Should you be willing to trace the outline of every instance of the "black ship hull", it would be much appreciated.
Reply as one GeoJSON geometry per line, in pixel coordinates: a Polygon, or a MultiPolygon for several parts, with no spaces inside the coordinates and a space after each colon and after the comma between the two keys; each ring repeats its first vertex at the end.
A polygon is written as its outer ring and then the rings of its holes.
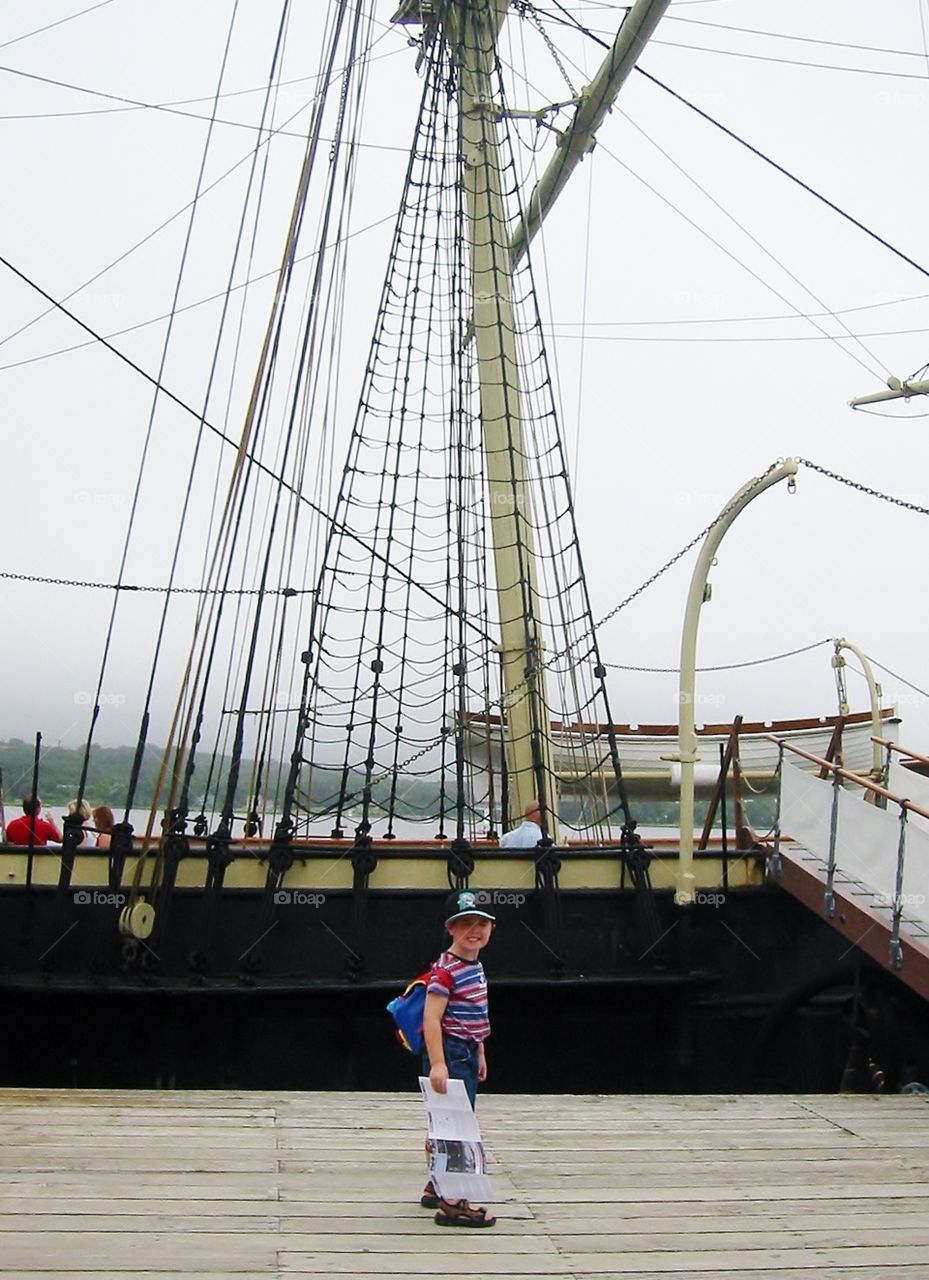
{"type": "MultiPolygon", "coordinates": [[[[275,904],[254,890],[173,890],[169,912],[147,943],[120,936],[117,907],[101,889],[85,903],[47,888],[0,890],[0,999],[9,1033],[0,1063],[0,1086],[340,1089],[412,1088],[419,1064],[394,1041],[384,1004],[441,949],[440,891],[407,889],[371,891],[360,901],[351,891],[298,894],[275,904]]],[[[485,958],[491,986],[493,1025],[490,1088],[506,1092],[666,1092],[829,1091],[841,1088],[896,1088],[929,1075],[929,1008],[780,889],[765,885],[698,894],[696,905],[681,910],[667,891],[653,893],[651,926],[644,926],[640,898],[631,890],[560,890],[555,916],[544,892],[498,893],[499,925],[485,958]]]]}

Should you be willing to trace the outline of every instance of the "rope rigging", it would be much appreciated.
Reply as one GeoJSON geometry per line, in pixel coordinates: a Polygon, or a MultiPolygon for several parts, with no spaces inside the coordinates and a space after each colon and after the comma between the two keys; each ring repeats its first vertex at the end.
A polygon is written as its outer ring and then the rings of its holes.
{"type": "MultiPolygon", "coordinates": [[[[342,256],[350,227],[359,126],[372,38],[365,5],[337,7],[326,49],[331,72],[338,50],[347,69],[331,101],[321,95],[307,145],[312,151],[279,279],[280,311],[273,314],[240,439],[208,421],[221,348],[237,366],[244,321],[230,340],[224,307],[201,409],[194,409],[165,389],[167,339],[155,385],[155,402],[170,399],[199,420],[188,476],[174,479],[188,499],[202,439],[211,432],[237,449],[231,477],[218,464],[200,586],[174,586],[187,505],[181,507],[167,586],[141,586],[127,581],[125,553],[114,584],[3,573],[2,578],[114,591],[114,605],[133,592],[165,594],[138,744],[144,750],[169,599],[186,594],[197,600],[194,634],[162,773],[167,806],[182,835],[190,803],[220,813],[220,838],[228,839],[248,750],[247,812],[259,825],[264,812],[282,813],[281,829],[357,826],[360,839],[416,819],[452,829],[458,842],[508,821],[509,753],[528,746],[533,784],[539,797],[561,796],[561,822],[569,829],[634,825],[625,794],[606,685],[610,666],[601,657],[597,631],[705,538],[714,521],[597,623],[592,615],[530,253],[509,278],[499,266],[520,215],[516,133],[506,118],[506,94],[498,59],[487,73],[492,104],[468,105],[459,53],[445,26],[423,51],[423,95],[384,287],[343,471],[327,508],[337,426],[346,415],[338,396],[346,280],[342,256]],[[482,212],[467,145],[499,149],[499,163],[485,180],[503,215],[482,212]],[[314,217],[319,247],[299,293],[297,243],[314,217]],[[489,287],[474,297],[472,241],[490,248],[489,287]],[[213,725],[207,688],[222,689],[223,720],[213,725]],[[488,357],[481,339],[490,327],[500,339],[500,355],[488,357]],[[269,776],[270,761],[287,757],[287,775],[269,776]],[[515,713],[528,690],[534,695],[522,721],[515,713]],[[461,146],[462,116],[469,117],[470,143],[461,146]],[[488,385],[503,408],[487,412],[488,385]],[[514,592],[499,618],[497,606],[511,586],[514,592]],[[324,518],[307,529],[310,510],[324,518]],[[272,439],[271,419],[285,422],[272,439]]],[[[224,296],[228,302],[244,245],[254,250],[257,221],[249,183],[224,296]]],[[[821,474],[924,515],[929,509],[894,499],[800,459],[821,474]]],[[[225,390],[227,417],[234,402],[235,374],[225,390]]],[[[216,873],[221,884],[222,850],[214,845],[216,873]]],[[[180,274],[170,315],[179,311],[180,274]]],[[[268,84],[281,80],[275,58],[268,84]]]]}
{"type": "MultiPolygon", "coordinates": [[[[591,641],[586,665],[543,663],[536,638],[544,615],[544,632],[567,637],[590,628],[590,611],[529,261],[512,279],[513,320],[497,301],[510,291],[502,276],[488,276],[488,318],[470,325],[472,264],[464,247],[473,239],[491,245],[490,259],[506,250],[508,226],[488,221],[468,230],[485,194],[467,189],[467,147],[458,145],[459,111],[469,110],[457,63],[459,51],[443,32],[427,50],[423,97],[377,325],[311,615],[312,652],[301,705],[292,803],[309,830],[325,817],[340,834],[351,816],[363,840],[379,818],[390,836],[398,819],[452,821],[459,842],[484,822],[499,827],[507,784],[499,745],[489,731],[491,708],[501,704],[501,661],[489,639],[498,626],[492,614],[497,576],[487,527],[495,534],[495,555],[512,556],[521,593],[515,608],[526,652],[539,671],[549,668],[552,685],[516,737],[515,746],[532,746],[536,790],[554,797],[561,783],[540,744],[550,722],[611,724],[604,682],[606,672],[591,641]],[[360,531],[369,546],[410,567],[400,584],[343,537],[346,528],[360,531]],[[448,608],[434,614],[413,609],[413,565],[432,596],[444,595],[448,608]],[[497,326],[504,356],[482,357],[482,323],[497,326]],[[503,432],[489,431],[486,386],[497,384],[503,432]],[[497,373],[485,371],[483,394],[477,382],[477,359],[498,359],[497,373]],[[445,445],[437,433],[448,423],[445,445]]],[[[559,752],[577,755],[570,770],[582,791],[616,755],[608,743],[582,731],[558,745],[559,752]]],[[[511,221],[519,215],[513,141],[503,129],[499,165],[486,179],[511,221]]],[[[485,116],[470,125],[476,147],[497,147],[496,122],[485,116]]],[[[506,100],[498,61],[493,60],[490,96],[500,105],[506,100]]],[[[631,822],[619,778],[620,812],[631,822]]],[[[611,799],[599,811],[604,822],[615,805],[611,799]]],[[[562,786],[562,822],[571,822],[562,786]]],[[[285,823],[290,822],[290,796],[284,796],[285,823]]]]}

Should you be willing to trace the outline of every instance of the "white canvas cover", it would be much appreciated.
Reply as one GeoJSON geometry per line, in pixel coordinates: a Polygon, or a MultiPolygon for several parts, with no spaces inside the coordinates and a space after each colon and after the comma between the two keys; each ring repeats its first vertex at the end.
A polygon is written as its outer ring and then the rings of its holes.
{"type": "MultiPolygon", "coordinates": [[[[890,805],[886,810],[864,802],[863,791],[840,789],[837,826],[836,867],[871,888],[880,899],[891,906],[894,900],[899,832],[899,807],[890,805]]],[[[782,773],[780,819],[781,832],[805,846],[824,861],[828,861],[833,786],[831,780],[821,779],[797,767],[785,759],[782,773]]],[[[903,915],[929,924],[929,833],[908,818],[903,889],[903,915]]]]}
{"type": "MultiPolygon", "coordinates": [[[[929,812],[929,779],[901,766],[900,756],[896,753],[892,753],[888,785],[888,789],[898,795],[909,799],[929,812]]],[[[911,814],[908,820],[911,824],[929,832],[929,820],[918,814],[911,814]]]]}

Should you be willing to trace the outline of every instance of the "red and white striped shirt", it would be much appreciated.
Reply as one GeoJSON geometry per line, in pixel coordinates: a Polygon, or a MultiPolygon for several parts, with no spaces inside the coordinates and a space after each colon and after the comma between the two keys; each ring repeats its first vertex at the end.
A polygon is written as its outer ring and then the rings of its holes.
{"type": "Polygon", "coordinates": [[[490,1034],[487,985],[482,963],[464,960],[447,950],[435,961],[427,987],[427,994],[447,995],[448,1001],[441,1022],[443,1034],[476,1042],[483,1042],[490,1034]]]}

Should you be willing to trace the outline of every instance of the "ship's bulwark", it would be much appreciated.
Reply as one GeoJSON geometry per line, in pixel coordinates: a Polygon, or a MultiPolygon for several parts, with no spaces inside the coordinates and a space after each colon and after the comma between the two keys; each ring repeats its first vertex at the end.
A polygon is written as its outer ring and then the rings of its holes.
{"type": "MultiPolygon", "coordinates": [[[[929,1072],[929,1009],[897,982],[863,962],[855,1006],[856,955],[828,926],[775,887],[754,888],[709,896],[682,915],[667,892],[656,895],[662,942],[643,957],[634,895],[581,890],[562,893],[563,963],[552,952],[542,896],[529,892],[522,903],[498,903],[499,927],[486,955],[494,1026],[489,1087],[502,1092],[828,1091],[871,1087],[882,1076],[891,1090],[929,1072]]],[[[384,1004],[407,978],[421,971],[442,944],[436,918],[441,895],[406,891],[373,894],[368,903],[363,954],[353,959],[351,895],[328,897],[325,914],[303,902],[278,911],[271,931],[243,955],[242,938],[260,938],[263,906],[253,894],[225,894],[216,920],[209,964],[201,975],[190,971],[204,943],[203,895],[174,894],[170,929],[145,964],[116,930],[113,905],[88,903],[85,917],[35,965],[54,920],[54,893],[0,893],[1,1000],[8,1034],[0,1061],[0,1085],[37,1086],[323,1089],[413,1088],[418,1064],[394,1042],[384,1004]]]]}

